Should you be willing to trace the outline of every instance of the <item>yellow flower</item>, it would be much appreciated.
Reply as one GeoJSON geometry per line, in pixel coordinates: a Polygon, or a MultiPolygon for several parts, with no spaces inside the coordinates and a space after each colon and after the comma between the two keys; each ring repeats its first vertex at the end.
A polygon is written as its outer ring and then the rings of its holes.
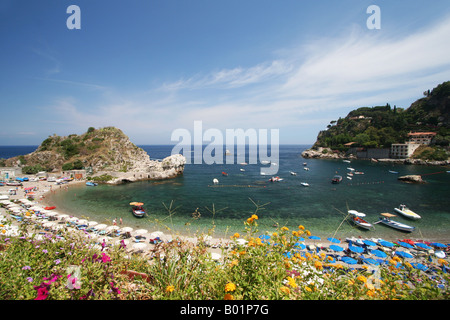
{"type": "Polygon", "coordinates": [[[253,220],[252,218],[248,218],[247,221],[248,224],[250,224],[254,221],[253,220]]]}
{"type": "Polygon", "coordinates": [[[234,260],[230,263],[230,267],[237,266],[238,264],[238,260],[234,260]]]}
{"type": "Polygon", "coordinates": [[[321,270],[323,267],[321,262],[319,261],[315,261],[315,265],[316,269],[321,270]]]}
{"type": "Polygon", "coordinates": [[[281,228],[281,231],[288,231],[289,229],[288,228],[284,226],[284,227],[281,228]]]}
{"type": "Polygon", "coordinates": [[[375,293],[375,291],[373,290],[369,290],[368,292],[367,290],[367,295],[370,297],[374,297],[375,293]]]}
{"type": "Polygon", "coordinates": [[[5,231],[7,230],[3,229],[0,231],[4,234],[7,232],[5,231]]]}
{"type": "Polygon", "coordinates": [[[360,282],[366,283],[367,281],[366,277],[365,277],[361,275],[357,277],[357,280],[362,281],[360,282]]]}
{"type": "Polygon", "coordinates": [[[394,256],[393,259],[394,261],[401,262],[402,261],[398,256],[394,256]]]}
{"type": "Polygon", "coordinates": [[[405,262],[405,266],[409,268],[412,268],[412,266],[409,262],[405,262]]]}
{"type": "Polygon", "coordinates": [[[311,236],[311,232],[308,230],[305,231],[307,236],[311,236]]]}
{"type": "Polygon", "coordinates": [[[335,267],[337,269],[342,269],[343,267],[344,266],[340,264],[336,264],[335,267]]]}
{"type": "Polygon", "coordinates": [[[304,230],[306,228],[302,225],[298,225],[300,226],[298,227],[300,230],[304,230]]]}
{"type": "Polygon", "coordinates": [[[372,284],[368,282],[366,282],[365,285],[366,288],[370,290],[374,290],[374,288],[373,284],[372,284]]]}
{"type": "Polygon", "coordinates": [[[230,282],[226,284],[225,288],[225,292],[231,292],[236,290],[236,285],[230,282]]]}
{"type": "Polygon", "coordinates": [[[245,255],[246,253],[246,251],[243,251],[239,252],[239,255],[245,255]]]}
{"type": "Polygon", "coordinates": [[[295,237],[299,237],[299,233],[296,231],[292,231],[292,235],[295,237]]]}
{"type": "Polygon", "coordinates": [[[277,237],[278,235],[275,231],[272,235],[273,237],[277,237]]]}
{"type": "Polygon", "coordinates": [[[445,265],[443,264],[448,265],[448,261],[447,261],[443,259],[438,259],[438,263],[442,265],[445,265]]]}
{"type": "Polygon", "coordinates": [[[305,285],[305,290],[309,292],[312,292],[312,289],[310,287],[306,286],[305,285]]]}
{"type": "Polygon", "coordinates": [[[280,288],[280,292],[281,291],[286,294],[289,295],[290,293],[290,289],[288,287],[284,286],[280,288]]]}
{"type": "Polygon", "coordinates": [[[250,217],[254,220],[258,220],[258,216],[254,214],[250,217]]]}
{"type": "Polygon", "coordinates": [[[226,295],[225,293],[224,300],[234,300],[234,299],[233,295],[227,293],[226,295]]]}
{"type": "Polygon", "coordinates": [[[295,281],[292,277],[287,277],[288,282],[289,284],[292,288],[296,288],[297,286],[296,282],[295,281]]]}
{"type": "Polygon", "coordinates": [[[354,285],[352,284],[356,283],[352,280],[348,280],[348,284],[350,285],[354,285]]]}
{"type": "Polygon", "coordinates": [[[173,287],[175,286],[170,285],[168,286],[167,286],[165,291],[168,293],[169,293],[173,292],[175,288],[173,287]]]}
{"type": "Polygon", "coordinates": [[[239,233],[236,233],[232,236],[235,238],[239,238],[240,237],[239,233]]]}

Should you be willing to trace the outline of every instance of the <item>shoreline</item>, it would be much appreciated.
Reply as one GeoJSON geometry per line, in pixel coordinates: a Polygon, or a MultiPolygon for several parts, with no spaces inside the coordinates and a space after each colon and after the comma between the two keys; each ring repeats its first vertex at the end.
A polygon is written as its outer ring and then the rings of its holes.
{"type": "MultiPolygon", "coordinates": [[[[63,191],[71,186],[77,186],[85,184],[86,180],[81,180],[77,181],[73,181],[59,186],[45,181],[30,181],[25,183],[22,187],[18,187],[15,195],[10,196],[10,200],[17,200],[26,198],[24,188],[37,187],[37,190],[34,195],[35,200],[32,201],[41,207],[52,206],[52,203],[48,202],[47,197],[50,193],[54,192],[55,193],[63,191]]],[[[169,234],[155,228],[151,230],[149,229],[146,236],[157,233],[160,235],[161,240],[168,241],[178,238],[184,239],[196,243],[199,238],[195,235],[185,233],[181,230],[173,230],[173,233],[169,234]]],[[[407,234],[402,233],[395,236],[383,236],[383,239],[390,241],[397,241],[400,239],[409,239],[422,241],[450,243],[450,238],[437,237],[435,238],[427,238],[411,237],[407,234]]],[[[208,243],[213,244],[223,244],[232,242],[230,239],[222,236],[213,236],[208,236],[208,243]]],[[[329,245],[328,240],[323,238],[320,240],[305,239],[304,243],[307,245],[329,245]]],[[[66,214],[71,217],[75,217],[79,219],[86,219],[89,221],[94,221],[88,216],[82,216],[64,211],[57,208],[54,210],[61,214],[66,214]]],[[[4,195],[8,190],[17,187],[5,186],[0,186],[0,192],[4,195]]],[[[129,227],[133,227],[125,222],[121,225],[118,221],[116,225],[120,228],[129,227]]],[[[268,230],[261,230],[261,234],[269,234],[276,231],[268,230]]],[[[359,236],[358,239],[363,239],[378,238],[376,237],[363,237],[359,236]]],[[[344,237],[340,236],[342,243],[346,242],[344,237]]],[[[112,222],[106,224],[113,226],[112,222]]],[[[201,235],[206,236],[204,232],[201,235]]],[[[234,232],[230,231],[230,235],[234,232]]]]}

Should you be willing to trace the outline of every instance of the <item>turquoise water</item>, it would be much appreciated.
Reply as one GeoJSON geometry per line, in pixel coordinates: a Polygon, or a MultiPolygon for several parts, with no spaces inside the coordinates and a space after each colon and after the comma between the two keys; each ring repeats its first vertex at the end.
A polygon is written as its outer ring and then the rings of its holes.
{"type": "MultiPolygon", "coordinates": [[[[138,182],[116,186],[100,185],[96,187],[70,186],[69,190],[51,195],[47,200],[62,210],[78,216],[85,215],[96,221],[111,223],[114,218],[122,218],[125,224],[137,228],[166,231],[164,225],[184,234],[194,235],[198,231],[205,232],[215,224],[215,235],[221,236],[243,231],[243,222],[257,209],[252,201],[265,206],[257,212],[260,231],[274,231],[274,222],[295,229],[301,224],[318,236],[332,236],[338,228],[336,236],[344,238],[350,236],[397,238],[449,239],[450,225],[450,202],[449,197],[450,175],[445,167],[402,165],[391,165],[361,160],[354,161],[350,164],[337,160],[302,159],[301,152],[310,146],[298,145],[280,145],[279,171],[277,175],[285,180],[278,182],[268,182],[269,176],[260,175],[260,168],[265,165],[216,164],[186,165],[183,175],[171,180],[138,182]],[[402,202],[423,217],[415,222],[399,216],[395,220],[417,227],[411,235],[377,223],[375,231],[368,231],[357,229],[345,222],[340,226],[347,208],[366,213],[368,222],[376,222],[381,212],[392,212],[402,202]],[[399,171],[399,175],[422,174],[427,183],[419,185],[403,183],[397,180],[398,174],[389,174],[389,170],[399,171]],[[133,201],[143,201],[149,214],[147,218],[139,219],[133,217],[128,204],[133,201]],[[362,175],[354,175],[352,180],[345,179],[349,166],[365,173],[362,175]],[[343,182],[337,185],[331,183],[331,178],[337,173],[343,176],[343,182]],[[198,219],[193,219],[192,214],[197,207],[202,216],[198,219]],[[166,207],[172,203],[175,213],[170,216],[166,207]],[[212,181],[216,177],[220,183],[214,188],[212,181]],[[300,186],[301,181],[309,183],[309,187],[300,186]],[[305,161],[310,171],[303,170],[305,161]],[[290,171],[297,171],[297,176],[291,175],[290,171]],[[224,170],[229,176],[221,175],[224,170]]],[[[154,159],[161,159],[171,154],[172,146],[141,146],[154,159]]]]}

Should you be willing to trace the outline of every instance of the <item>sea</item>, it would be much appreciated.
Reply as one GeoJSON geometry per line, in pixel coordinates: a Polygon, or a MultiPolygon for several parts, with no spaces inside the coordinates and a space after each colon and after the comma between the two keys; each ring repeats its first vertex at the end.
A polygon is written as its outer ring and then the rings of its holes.
{"type": "MultiPolygon", "coordinates": [[[[227,237],[235,233],[246,233],[245,220],[255,213],[258,217],[257,233],[274,232],[277,227],[285,226],[296,231],[301,224],[313,234],[322,238],[335,237],[343,239],[350,237],[400,239],[404,238],[450,240],[450,176],[449,167],[390,164],[365,160],[353,160],[349,163],[333,159],[305,159],[300,155],[310,145],[279,145],[278,172],[273,175],[262,175],[269,165],[260,163],[251,164],[247,147],[245,151],[245,164],[238,160],[238,149],[231,150],[231,155],[223,155],[223,164],[194,164],[194,152],[183,154],[193,160],[185,166],[184,173],[176,178],[162,181],[144,181],[112,186],[100,185],[93,187],[82,185],[71,185],[47,196],[46,202],[56,206],[59,211],[103,223],[111,224],[113,220],[122,218],[123,224],[135,228],[161,231],[167,233],[195,236],[207,233],[215,237],[227,237]],[[377,222],[381,213],[395,214],[394,208],[404,204],[423,217],[415,222],[397,214],[395,220],[416,227],[412,233],[406,233],[381,224],[375,224],[375,229],[369,231],[356,228],[348,219],[347,210],[356,210],[366,214],[366,220],[372,223],[377,222]],[[148,215],[143,218],[136,218],[132,215],[129,203],[134,201],[143,202],[148,215]],[[422,175],[426,184],[410,184],[399,181],[398,176],[411,174],[422,175]],[[344,177],[340,184],[332,184],[331,180],[336,173],[344,177]],[[268,180],[273,176],[277,176],[282,180],[273,182],[268,180]],[[351,176],[347,174],[353,171],[364,173],[351,176]],[[213,184],[213,179],[218,179],[218,184],[213,184]],[[227,157],[233,157],[232,161],[227,161],[227,157]],[[304,181],[310,186],[302,186],[304,181]]],[[[163,159],[171,154],[173,145],[140,145],[149,155],[151,159],[163,159]]],[[[33,152],[38,146],[0,146],[0,159],[33,152]]]]}

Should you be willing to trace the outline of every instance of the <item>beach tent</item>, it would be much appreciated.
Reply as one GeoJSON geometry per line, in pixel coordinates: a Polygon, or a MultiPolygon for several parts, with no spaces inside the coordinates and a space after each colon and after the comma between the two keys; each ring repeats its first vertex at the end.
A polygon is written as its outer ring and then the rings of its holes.
{"type": "Polygon", "coordinates": [[[350,251],[357,253],[361,253],[365,250],[364,249],[360,247],[352,246],[349,245],[348,248],[350,251]]]}
{"type": "Polygon", "coordinates": [[[409,253],[402,251],[397,251],[396,250],[395,255],[397,255],[404,258],[413,258],[413,255],[409,253]]]}
{"type": "Polygon", "coordinates": [[[401,246],[409,249],[413,249],[415,247],[413,246],[408,243],[400,241],[398,241],[397,244],[399,244],[401,246]]]}
{"type": "Polygon", "coordinates": [[[377,246],[377,244],[369,240],[365,239],[364,241],[363,239],[363,243],[367,245],[368,246],[377,246]]]}
{"type": "Polygon", "coordinates": [[[330,237],[328,238],[327,239],[327,240],[333,243],[338,243],[338,244],[342,242],[340,240],[335,238],[330,237]]]}
{"type": "Polygon", "coordinates": [[[424,243],[415,243],[415,246],[419,248],[427,250],[431,249],[433,248],[429,246],[424,243]]]}
{"type": "Polygon", "coordinates": [[[390,248],[394,246],[395,245],[391,242],[383,240],[379,240],[378,243],[383,246],[386,247],[390,248]]]}
{"type": "Polygon", "coordinates": [[[334,251],[343,251],[344,249],[343,247],[336,245],[330,245],[329,248],[334,251]]]}
{"type": "Polygon", "coordinates": [[[379,250],[373,250],[369,252],[371,253],[369,254],[372,254],[378,257],[382,258],[386,258],[387,256],[388,255],[384,252],[379,250]]]}

